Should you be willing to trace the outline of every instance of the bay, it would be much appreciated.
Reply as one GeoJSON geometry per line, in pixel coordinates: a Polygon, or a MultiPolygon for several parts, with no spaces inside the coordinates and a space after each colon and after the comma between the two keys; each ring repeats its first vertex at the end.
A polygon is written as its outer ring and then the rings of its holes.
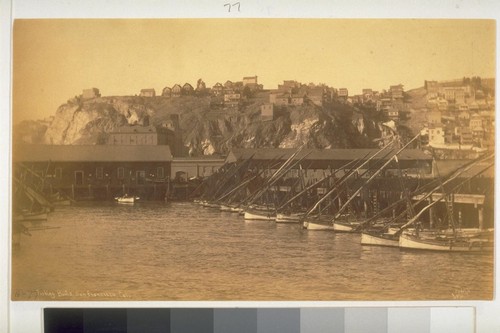
{"type": "Polygon", "coordinates": [[[12,251],[12,300],[145,300],[228,301],[279,300],[341,301],[356,300],[488,300],[493,298],[493,254],[443,253],[405,251],[395,248],[360,246],[360,235],[304,230],[297,224],[280,224],[264,221],[246,221],[240,216],[188,203],[145,203],[130,205],[122,205],[107,203],[92,203],[57,208],[42,225],[57,228],[31,232],[32,236],[22,236],[21,245],[12,251]]]}

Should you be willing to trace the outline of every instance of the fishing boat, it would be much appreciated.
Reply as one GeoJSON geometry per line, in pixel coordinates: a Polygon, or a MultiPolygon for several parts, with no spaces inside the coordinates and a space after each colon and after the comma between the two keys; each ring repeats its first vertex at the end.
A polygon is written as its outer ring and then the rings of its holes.
{"type": "Polygon", "coordinates": [[[320,221],[312,219],[307,219],[303,221],[303,228],[309,230],[317,230],[334,231],[334,229],[333,225],[326,221],[320,221]]]}
{"type": "Polygon", "coordinates": [[[333,227],[334,231],[339,232],[345,232],[349,233],[358,232],[358,228],[361,223],[360,221],[355,221],[351,222],[347,221],[341,221],[335,220],[333,223],[333,227]]]}
{"type": "Polygon", "coordinates": [[[447,237],[438,237],[434,238],[426,237],[421,237],[417,234],[410,232],[403,232],[399,238],[399,247],[403,249],[422,250],[449,252],[489,252],[493,250],[493,243],[490,239],[484,238],[469,238],[447,237]]]}
{"type": "Polygon", "coordinates": [[[245,220],[258,220],[275,221],[276,219],[276,215],[274,211],[248,208],[244,211],[244,216],[245,220]]]}
{"type": "Polygon", "coordinates": [[[227,205],[221,204],[219,207],[220,211],[227,212],[232,212],[232,208],[231,207],[227,205]]]}
{"type": "Polygon", "coordinates": [[[243,211],[243,209],[239,207],[227,204],[221,204],[220,206],[220,210],[225,212],[238,213],[242,211],[243,211]]]}
{"type": "Polygon", "coordinates": [[[211,208],[220,209],[220,205],[216,203],[205,201],[204,201],[202,205],[203,205],[203,207],[211,208]]]}
{"type": "Polygon", "coordinates": [[[361,234],[361,244],[364,245],[382,246],[393,247],[399,247],[399,236],[392,233],[382,233],[378,231],[363,231],[361,234]]]}
{"type": "Polygon", "coordinates": [[[124,194],[126,195],[119,197],[115,197],[115,201],[122,204],[132,204],[141,199],[137,196],[129,196],[128,194],[124,194]]]}
{"type": "Polygon", "coordinates": [[[406,230],[401,233],[399,240],[399,246],[404,249],[425,250],[447,252],[485,252],[493,250],[493,232],[483,228],[483,218],[482,209],[478,209],[478,220],[479,228],[469,228],[465,229],[457,228],[454,217],[453,210],[454,198],[461,199],[464,203],[472,204],[479,206],[484,204],[484,195],[457,194],[454,191],[472,178],[480,174],[494,165],[494,155],[492,154],[476,160],[463,167],[456,170],[446,181],[442,182],[438,174],[439,185],[432,191],[418,198],[419,202],[431,197],[431,203],[421,209],[419,213],[402,226],[402,229],[413,224],[422,213],[432,208],[438,203],[444,201],[447,213],[448,224],[452,229],[440,230],[420,230],[417,225],[414,230],[406,230]],[[469,169],[475,164],[491,160],[483,170],[476,171],[474,175],[463,180],[452,189],[445,191],[444,185],[445,185],[469,169]]]}
{"type": "Polygon", "coordinates": [[[279,223],[296,223],[300,222],[300,220],[304,215],[304,213],[292,213],[288,214],[284,213],[277,213],[276,216],[276,222],[279,223]]]}

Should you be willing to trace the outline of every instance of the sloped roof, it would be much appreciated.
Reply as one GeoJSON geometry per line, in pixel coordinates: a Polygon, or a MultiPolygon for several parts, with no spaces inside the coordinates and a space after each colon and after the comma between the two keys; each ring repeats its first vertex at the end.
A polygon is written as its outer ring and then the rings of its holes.
{"type": "Polygon", "coordinates": [[[155,127],[150,125],[151,126],[131,125],[124,125],[126,126],[121,126],[109,133],[156,133],[157,131],[155,127]]]}
{"type": "Polygon", "coordinates": [[[13,148],[13,162],[44,162],[49,161],[70,162],[166,162],[172,160],[172,154],[169,146],[165,145],[64,145],[15,145],[13,148]]]}
{"type": "MultiPolygon", "coordinates": [[[[306,160],[331,161],[346,161],[367,158],[375,154],[379,150],[375,149],[303,149],[296,157],[297,160],[307,155],[306,160]]],[[[269,160],[277,158],[284,160],[288,159],[297,149],[293,148],[266,148],[250,149],[239,148],[231,150],[228,159],[232,158],[241,159],[248,159],[253,156],[253,160],[269,160]]],[[[416,149],[406,149],[398,155],[398,160],[420,160],[431,161],[432,157],[426,154],[422,150],[416,149]]],[[[383,152],[373,159],[380,159],[389,152],[383,152]]],[[[397,150],[395,149],[391,152],[395,153],[397,150]]]]}

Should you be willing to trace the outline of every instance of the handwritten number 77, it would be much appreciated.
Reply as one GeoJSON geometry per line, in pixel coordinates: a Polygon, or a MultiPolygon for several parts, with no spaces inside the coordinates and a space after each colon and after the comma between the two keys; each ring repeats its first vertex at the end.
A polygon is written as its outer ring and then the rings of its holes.
{"type": "Polygon", "coordinates": [[[224,4],[225,8],[227,5],[228,9],[228,12],[231,12],[231,8],[235,6],[237,6],[238,12],[240,12],[240,2],[237,2],[233,4],[229,4],[231,3],[224,4]]]}

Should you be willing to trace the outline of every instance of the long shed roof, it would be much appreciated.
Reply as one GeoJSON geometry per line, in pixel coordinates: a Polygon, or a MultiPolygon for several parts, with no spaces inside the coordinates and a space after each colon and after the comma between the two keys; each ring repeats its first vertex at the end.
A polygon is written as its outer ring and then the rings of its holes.
{"type": "Polygon", "coordinates": [[[61,162],[170,162],[172,158],[170,147],[166,145],[65,145],[24,145],[15,145],[13,148],[13,162],[42,162],[46,161],[61,162]]]}
{"type": "MultiPolygon", "coordinates": [[[[305,160],[316,160],[320,161],[333,160],[345,161],[359,159],[368,158],[376,153],[379,149],[302,149],[302,151],[297,155],[296,160],[306,156],[305,160]]],[[[231,150],[227,158],[228,163],[241,159],[247,159],[253,156],[254,161],[255,160],[288,159],[297,149],[293,148],[266,148],[252,149],[239,148],[231,150]]],[[[416,149],[404,149],[398,156],[398,160],[410,160],[414,161],[419,160],[432,161],[432,156],[425,154],[422,150],[416,149]]],[[[390,151],[379,153],[379,155],[374,159],[380,159],[390,151]]],[[[395,148],[392,152],[397,152],[395,148]]]]}

